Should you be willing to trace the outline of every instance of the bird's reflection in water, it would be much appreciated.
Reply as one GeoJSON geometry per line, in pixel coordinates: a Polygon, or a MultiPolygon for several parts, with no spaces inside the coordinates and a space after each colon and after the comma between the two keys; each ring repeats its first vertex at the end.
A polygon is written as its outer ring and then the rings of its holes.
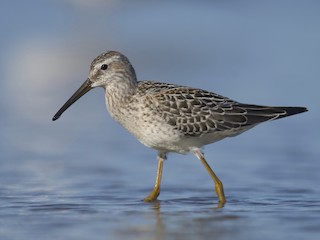
{"type": "Polygon", "coordinates": [[[153,214],[154,212],[155,222],[155,239],[163,239],[165,234],[165,225],[163,222],[160,209],[161,208],[161,204],[160,201],[157,200],[151,203],[150,204],[153,214]]]}

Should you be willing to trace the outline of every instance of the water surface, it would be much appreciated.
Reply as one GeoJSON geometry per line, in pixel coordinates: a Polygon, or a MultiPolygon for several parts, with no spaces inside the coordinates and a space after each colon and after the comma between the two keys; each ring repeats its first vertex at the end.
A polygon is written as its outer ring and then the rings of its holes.
{"type": "MultiPolygon", "coordinates": [[[[152,188],[156,162],[142,158],[153,156],[138,155],[132,154],[132,164],[142,164],[141,170],[131,170],[131,165],[126,163],[125,159],[113,164],[107,155],[105,159],[93,159],[89,162],[77,159],[13,159],[1,168],[0,173],[2,184],[0,188],[0,239],[165,239],[317,239],[320,233],[320,212],[318,178],[318,166],[314,165],[318,161],[309,156],[304,163],[293,165],[294,159],[286,158],[285,154],[278,152],[281,164],[271,157],[261,157],[259,151],[247,153],[243,151],[236,155],[238,159],[229,159],[208,161],[217,165],[216,171],[224,183],[228,203],[222,208],[218,208],[217,200],[211,180],[196,158],[171,154],[169,160],[165,162],[163,188],[159,200],[153,203],[144,203],[142,200],[152,188]],[[246,164],[244,168],[236,162],[247,157],[247,162],[268,161],[263,164],[246,164]]],[[[222,157],[228,158],[234,154],[224,154],[219,151],[222,157]]],[[[206,157],[214,157],[210,150],[206,157]]],[[[130,156],[128,152],[119,156],[130,156]]]]}

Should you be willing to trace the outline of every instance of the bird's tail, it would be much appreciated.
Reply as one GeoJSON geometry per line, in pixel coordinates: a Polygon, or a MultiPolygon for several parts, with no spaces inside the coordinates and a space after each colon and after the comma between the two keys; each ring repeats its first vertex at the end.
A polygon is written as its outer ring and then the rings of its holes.
{"type": "Polygon", "coordinates": [[[307,108],[303,107],[275,107],[267,106],[253,105],[246,104],[242,105],[246,110],[247,111],[246,115],[248,119],[247,125],[257,124],[266,121],[278,119],[289,116],[301,113],[308,111],[307,108]]]}
{"type": "Polygon", "coordinates": [[[278,119],[279,118],[285,117],[301,113],[308,111],[308,109],[304,107],[275,107],[275,108],[280,110],[285,111],[285,114],[279,115],[278,119]]]}

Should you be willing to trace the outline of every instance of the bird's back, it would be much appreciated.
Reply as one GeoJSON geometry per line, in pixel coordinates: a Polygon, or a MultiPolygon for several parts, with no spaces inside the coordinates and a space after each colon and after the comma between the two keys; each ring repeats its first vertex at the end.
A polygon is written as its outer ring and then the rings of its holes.
{"type": "MultiPolygon", "coordinates": [[[[243,104],[217,94],[200,89],[193,88],[171,84],[148,81],[141,81],[138,85],[138,95],[148,96],[157,108],[157,111],[166,122],[186,137],[200,137],[206,135],[219,132],[219,135],[234,136],[258,124],[266,121],[273,120],[300,113],[307,111],[305,107],[275,107],[247,104],[243,104]]],[[[215,141],[214,136],[212,136],[212,142],[215,141]]]]}

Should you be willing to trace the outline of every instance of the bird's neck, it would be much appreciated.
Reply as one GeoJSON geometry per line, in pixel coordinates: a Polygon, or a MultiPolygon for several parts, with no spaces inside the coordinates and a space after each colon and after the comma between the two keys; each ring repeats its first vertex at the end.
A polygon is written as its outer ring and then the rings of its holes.
{"type": "Polygon", "coordinates": [[[138,83],[136,79],[129,81],[121,79],[117,79],[112,83],[105,87],[105,96],[107,108],[110,114],[115,118],[118,116],[114,116],[120,114],[121,110],[122,109],[126,108],[126,107],[131,101],[132,97],[136,92],[138,87],[138,83]]]}

